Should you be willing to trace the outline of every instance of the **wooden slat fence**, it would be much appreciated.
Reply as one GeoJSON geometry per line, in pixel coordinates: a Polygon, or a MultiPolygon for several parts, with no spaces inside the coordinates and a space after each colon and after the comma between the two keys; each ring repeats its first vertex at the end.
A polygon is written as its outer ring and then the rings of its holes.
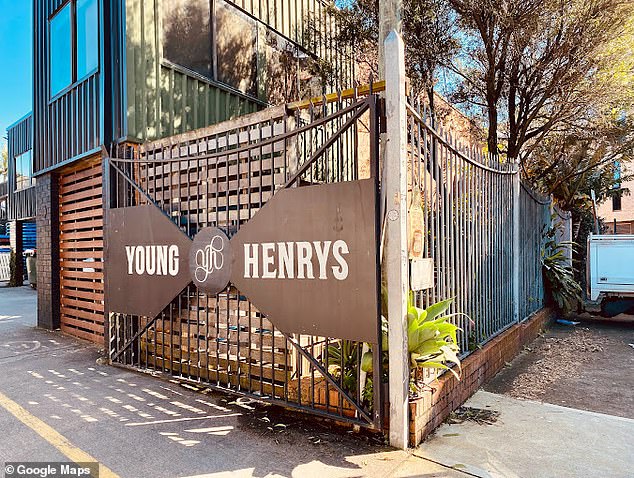
{"type": "Polygon", "coordinates": [[[103,249],[102,169],[101,162],[89,164],[85,163],[60,175],[59,182],[60,254],[61,328],[64,332],[95,343],[104,344],[104,296],[103,249]]]}

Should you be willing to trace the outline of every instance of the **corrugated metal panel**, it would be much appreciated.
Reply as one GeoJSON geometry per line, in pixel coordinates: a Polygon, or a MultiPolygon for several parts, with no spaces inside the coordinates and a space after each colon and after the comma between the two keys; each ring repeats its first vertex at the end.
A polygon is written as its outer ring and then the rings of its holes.
{"type": "MultiPolygon", "coordinates": [[[[49,16],[63,4],[63,0],[35,0],[34,7],[34,107],[33,119],[34,137],[33,152],[35,173],[49,169],[98,148],[101,143],[100,81],[98,72],[77,84],[51,102],[49,82],[48,23],[49,16]]],[[[103,9],[103,0],[99,6],[103,9]]]]}
{"type": "Polygon", "coordinates": [[[21,220],[31,218],[35,216],[36,206],[35,187],[32,187],[18,191],[14,191],[16,187],[15,166],[14,158],[32,149],[32,116],[28,115],[8,129],[8,156],[9,160],[8,183],[8,220],[21,220]]]}
{"type": "MultiPolygon", "coordinates": [[[[35,221],[26,221],[22,223],[22,250],[32,249],[36,248],[36,231],[37,229],[35,221]]],[[[6,229],[6,234],[9,235],[11,230],[11,223],[8,223],[6,229]]]]}

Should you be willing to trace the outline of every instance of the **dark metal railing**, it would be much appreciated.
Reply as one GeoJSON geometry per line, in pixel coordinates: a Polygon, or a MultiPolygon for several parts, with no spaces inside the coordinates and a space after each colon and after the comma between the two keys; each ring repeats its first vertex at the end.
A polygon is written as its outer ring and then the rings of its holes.
{"type": "Polygon", "coordinates": [[[454,301],[449,312],[465,314],[453,318],[460,327],[459,343],[463,356],[474,350],[518,321],[514,314],[515,300],[513,292],[514,276],[514,255],[519,255],[519,321],[544,306],[544,290],[540,258],[544,229],[550,225],[549,200],[541,204],[537,195],[522,187],[518,205],[514,198],[513,189],[519,173],[516,165],[497,156],[483,153],[480,147],[473,147],[468,134],[456,135],[456,128],[447,131],[422,104],[409,101],[408,106],[408,153],[410,162],[408,174],[410,199],[419,193],[424,213],[424,255],[433,259],[435,268],[434,287],[416,294],[419,304],[425,307],[437,301],[453,297],[454,301]],[[515,207],[519,208],[520,226],[515,230],[513,212],[515,207]],[[519,234],[519,250],[514,250],[514,234],[519,234]]]}

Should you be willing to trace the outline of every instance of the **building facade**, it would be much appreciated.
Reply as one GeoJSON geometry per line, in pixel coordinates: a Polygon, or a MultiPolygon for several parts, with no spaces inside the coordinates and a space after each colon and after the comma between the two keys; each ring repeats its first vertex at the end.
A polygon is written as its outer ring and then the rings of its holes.
{"type": "MultiPolygon", "coordinates": [[[[598,206],[597,214],[604,222],[607,234],[634,234],[634,179],[631,179],[618,183],[618,191],[610,198],[598,206]]],[[[629,177],[630,171],[617,169],[617,174],[622,177],[629,177]]]]}
{"type": "Polygon", "coordinates": [[[34,76],[32,113],[9,129],[9,220],[16,221],[16,251],[21,250],[19,221],[37,221],[38,321],[40,326],[57,329],[100,344],[104,339],[103,210],[104,156],[121,145],[132,146],[186,132],[260,110],[268,106],[322,93],[322,88],[345,86],[354,76],[352,65],[328,45],[311,40],[311,28],[336,28],[328,15],[326,3],[320,0],[253,2],[249,1],[199,0],[34,0],[34,76]],[[324,85],[310,74],[310,63],[321,58],[335,65],[331,84],[324,85]]]}

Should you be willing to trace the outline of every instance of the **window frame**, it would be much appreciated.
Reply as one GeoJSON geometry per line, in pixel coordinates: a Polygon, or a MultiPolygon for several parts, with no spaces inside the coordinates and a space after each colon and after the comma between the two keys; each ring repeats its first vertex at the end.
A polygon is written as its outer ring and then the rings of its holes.
{"type": "MultiPolygon", "coordinates": [[[[211,69],[212,73],[211,78],[201,74],[183,65],[166,58],[165,53],[165,41],[164,18],[165,10],[161,1],[160,6],[160,11],[158,16],[159,50],[160,64],[186,75],[211,85],[223,88],[238,95],[266,106],[267,103],[258,96],[241,90],[230,84],[223,82],[218,79],[217,34],[217,19],[215,14],[218,3],[221,2],[230,8],[235,9],[237,14],[244,16],[248,20],[253,22],[258,30],[260,21],[233,3],[222,0],[209,0],[210,6],[210,25],[211,69]]],[[[258,70],[260,66],[256,56],[256,82],[255,89],[258,90],[257,80],[258,74],[258,70]]],[[[256,34],[255,39],[256,41],[255,46],[256,54],[259,52],[259,35],[256,34]]]]}
{"type": "Polygon", "coordinates": [[[64,0],[49,16],[47,22],[47,35],[48,47],[47,51],[48,65],[48,86],[49,104],[54,102],[100,71],[101,46],[100,21],[100,16],[101,8],[99,0],[95,0],[97,8],[97,27],[98,31],[97,40],[97,66],[78,79],[77,74],[77,58],[78,53],[77,44],[77,0],[64,0]],[[71,14],[71,56],[71,83],[54,94],[51,89],[51,62],[52,58],[51,51],[51,21],[70,4],[71,14]]]}
{"type": "Polygon", "coordinates": [[[32,149],[29,149],[13,157],[13,176],[15,180],[13,191],[15,193],[26,190],[34,186],[35,186],[35,178],[33,172],[33,158],[32,149]],[[20,181],[18,177],[18,160],[22,161],[28,153],[29,159],[29,174],[26,181],[27,185],[23,186],[21,184],[25,181],[20,181]]]}
{"type": "Polygon", "coordinates": [[[612,196],[612,210],[613,212],[617,212],[622,211],[622,194],[618,193],[612,196]]]}

